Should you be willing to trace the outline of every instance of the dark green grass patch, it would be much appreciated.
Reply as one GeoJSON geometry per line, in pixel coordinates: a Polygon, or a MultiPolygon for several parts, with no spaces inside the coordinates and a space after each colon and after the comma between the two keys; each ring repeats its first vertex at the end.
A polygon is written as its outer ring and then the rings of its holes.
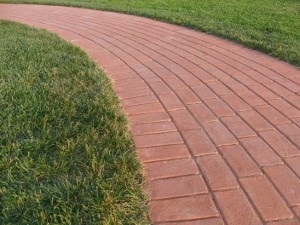
{"type": "Polygon", "coordinates": [[[224,37],[279,58],[294,64],[300,66],[300,0],[0,0],[1,2],[51,4],[82,7],[122,12],[144,16],[185,26],[202,31],[215,34],[224,37]]]}
{"type": "Polygon", "coordinates": [[[81,50],[63,41],[55,35],[18,24],[1,21],[0,26],[0,224],[117,224],[148,224],[148,218],[145,204],[146,200],[142,190],[142,178],[140,166],[134,152],[132,139],[127,130],[127,124],[125,116],[121,112],[117,99],[107,78],[81,50]]]}

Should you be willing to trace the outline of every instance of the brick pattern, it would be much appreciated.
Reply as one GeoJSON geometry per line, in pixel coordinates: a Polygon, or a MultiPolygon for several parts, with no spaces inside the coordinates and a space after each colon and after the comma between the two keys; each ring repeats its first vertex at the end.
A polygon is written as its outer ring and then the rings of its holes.
{"type": "Polygon", "coordinates": [[[196,195],[205,194],[209,193],[206,185],[203,179],[200,175],[193,175],[191,176],[184,176],[167,179],[154,180],[154,181],[149,182],[148,187],[152,200],[164,199],[196,195]]]}
{"type": "Polygon", "coordinates": [[[221,154],[225,159],[233,171],[235,172],[236,176],[241,177],[253,176],[258,175],[262,173],[261,169],[259,167],[251,157],[245,150],[241,145],[235,145],[233,146],[224,146],[219,148],[221,154]]]}
{"type": "Polygon", "coordinates": [[[178,222],[164,223],[160,223],[160,225],[171,225],[169,224],[176,225],[224,225],[224,222],[219,218],[210,218],[208,219],[195,220],[187,221],[178,222]]]}
{"type": "Polygon", "coordinates": [[[237,181],[232,172],[229,168],[224,161],[221,156],[217,155],[208,155],[210,156],[205,156],[197,158],[197,161],[204,175],[207,179],[209,187],[214,191],[222,190],[235,189],[239,187],[237,181]]]}
{"type": "Polygon", "coordinates": [[[217,202],[218,202],[226,220],[228,224],[233,224],[254,225],[261,225],[262,223],[259,218],[258,216],[253,209],[250,203],[245,195],[242,190],[238,189],[237,190],[233,190],[217,192],[216,195],[217,202]]]}
{"type": "Polygon", "coordinates": [[[287,205],[286,205],[284,200],[276,190],[275,188],[268,180],[265,176],[256,176],[254,177],[240,178],[241,183],[245,189],[250,198],[265,221],[269,221],[283,219],[289,219],[293,217],[293,214],[287,205]]]}
{"type": "Polygon", "coordinates": [[[0,19],[13,20],[52,31],[82,48],[99,64],[111,80],[124,111],[128,116],[138,155],[145,169],[150,200],[149,204],[150,216],[153,224],[197,225],[237,225],[241,224],[300,225],[300,73],[298,68],[258,52],[210,35],[144,18],[101,11],[53,6],[0,4],[0,19]]]}
{"type": "Polygon", "coordinates": [[[150,217],[154,223],[159,222],[169,222],[181,220],[192,220],[213,217],[218,217],[218,212],[214,204],[212,199],[209,195],[205,194],[206,195],[198,195],[180,198],[176,198],[157,201],[153,201],[150,205],[150,217]]]}
{"type": "Polygon", "coordinates": [[[265,167],[264,170],[269,177],[275,185],[279,191],[289,204],[291,206],[295,206],[300,205],[300,196],[298,192],[299,192],[300,188],[300,181],[298,177],[294,174],[292,170],[290,169],[285,165],[279,165],[275,166],[265,167]]]}

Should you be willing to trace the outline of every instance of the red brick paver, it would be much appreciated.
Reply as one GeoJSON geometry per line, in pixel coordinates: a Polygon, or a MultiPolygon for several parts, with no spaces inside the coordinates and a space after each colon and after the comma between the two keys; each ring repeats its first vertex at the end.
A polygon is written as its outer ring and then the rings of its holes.
{"type": "Polygon", "coordinates": [[[125,112],[128,116],[139,157],[144,166],[148,183],[150,217],[153,224],[196,225],[254,225],[258,224],[273,225],[300,225],[300,73],[298,68],[258,52],[216,37],[184,28],[134,16],[85,9],[50,6],[0,4],[0,19],[7,19],[24,23],[54,32],[85,50],[101,67],[111,80],[125,112]]]}

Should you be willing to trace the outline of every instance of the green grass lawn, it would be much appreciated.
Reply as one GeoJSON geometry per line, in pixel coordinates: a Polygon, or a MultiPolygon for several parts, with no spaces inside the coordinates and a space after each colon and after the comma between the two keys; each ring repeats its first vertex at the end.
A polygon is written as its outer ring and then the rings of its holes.
{"type": "Polygon", "coordinates": [[[146,198],[143,192],[143,181],[139,164],[134,151],[132,139],[127,129],[126,117],[121,113],[119,104],[108,79],[80,49],[69,44],[59,38],[55,35],[18,24],[1,21],[0,26],[0,224],[16,224],[20,225],[47,224],[149,224],[146,203],[146,198]]]}
{"type": "Polygon", "coordinates": [[[178,24],[224,37],[282,59],[296,65],[300,66],[300,0],[0,0],[0,2],[52,4],[83,7],[114,11],[122,12],[144,16],[173,23],[178,24]]]}

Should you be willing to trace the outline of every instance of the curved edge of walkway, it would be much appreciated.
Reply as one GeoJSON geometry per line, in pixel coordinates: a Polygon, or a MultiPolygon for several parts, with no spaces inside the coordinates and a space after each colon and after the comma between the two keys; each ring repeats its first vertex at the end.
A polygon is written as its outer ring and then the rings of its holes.
{"type": "Polygon", "coordinates": [[[204,225],[254,225],[258,224],[279,225],[300,225],[300,73],[298,68],[258,52],[219,38],[184,28],[144,18],[114,13],[83,9],[52,6],[0,4],[0,18],[19,22],[54,32],[82,48],[95,60],[111,79],[118,96],[131,122],[131,129],[139,156],[146,169],[150,199],[150,216],[153,224],[204,225]]]}

